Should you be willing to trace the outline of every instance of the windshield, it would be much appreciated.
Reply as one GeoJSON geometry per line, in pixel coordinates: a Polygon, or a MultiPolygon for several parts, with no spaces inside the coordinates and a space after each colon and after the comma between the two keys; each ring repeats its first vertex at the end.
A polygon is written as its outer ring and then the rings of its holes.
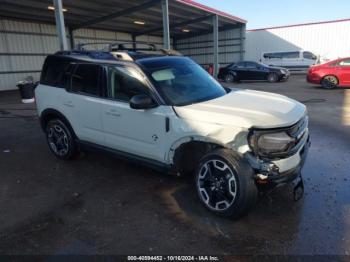
{"type": "Polygon", "coordinates": [[[201,67],[188,58],[172,58],[170,57],[157,62],[142,63],[146,69],[151,79],[158,91],[168,104],[178,106],[182,106],[209,100],[225,95],[227,93],[225,89],[211,76],[201,67]]]}

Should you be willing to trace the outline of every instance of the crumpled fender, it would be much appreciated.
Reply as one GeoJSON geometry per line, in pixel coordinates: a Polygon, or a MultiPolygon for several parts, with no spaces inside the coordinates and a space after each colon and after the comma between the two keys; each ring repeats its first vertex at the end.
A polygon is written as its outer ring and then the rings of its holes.
{"type": "Polygon", "coordinates": [[[166,163],[173,164],[176,149],[182,145],[186,143],[194,141],[205,142],[215,144],[221,147],[227,148],[232,150],[240,154],[244,154],[246,152],[250,150],[247,139],[248,133],[249,132],[247,129],[234,127],[230,126],[214,125],[208,125],[208,123],[201,123],[197,121],[195,125],[191,125],[187,120],[185,125],[178,125],[179,128],[182,128],[182,134],[186,133],[185,136],[180,137],[171,144],[169,152],[166,157],[166,163]]]}

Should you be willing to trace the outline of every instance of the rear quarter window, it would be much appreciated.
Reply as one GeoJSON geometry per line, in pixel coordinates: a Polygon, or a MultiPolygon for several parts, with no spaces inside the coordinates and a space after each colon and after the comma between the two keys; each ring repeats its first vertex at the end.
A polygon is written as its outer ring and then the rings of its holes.
{"type": "Polygon", "coordinates": [[[40,83],[46,85],[57,87],[64,87],[60,84],[62,83],[61,79],[67,69],[72,61],[68,59],[61,57],[49,56],[45,60],[41,76],[40,83]]]}

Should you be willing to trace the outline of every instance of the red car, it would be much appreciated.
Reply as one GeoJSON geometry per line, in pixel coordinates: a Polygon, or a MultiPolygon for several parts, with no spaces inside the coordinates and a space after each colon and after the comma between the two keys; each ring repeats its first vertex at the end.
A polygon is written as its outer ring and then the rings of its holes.
{"type": "Polygon", "coordinates": [[[338,87],[350,87],[350,57],[346,58],[343,58],[331,61],[324,64],[313,66],[309,69],[307,77],[307,81],[310,83],[321,84],[323,88],[332,89],[338,87]]]}

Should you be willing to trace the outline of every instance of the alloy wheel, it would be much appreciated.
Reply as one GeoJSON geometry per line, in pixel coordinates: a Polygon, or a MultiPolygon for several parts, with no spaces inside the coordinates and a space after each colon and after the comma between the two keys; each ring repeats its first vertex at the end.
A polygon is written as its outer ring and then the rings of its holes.
{"type": "Polygon", "coordinates": [[[48,135],[48,141],[51,149],[52,149],[54,153],[60,156],[64,156],[68,153],[69,149],[68,137],[67,134],[63,128],[58,125],[54,125],[50,127],[49,126],[47,137],[48,135]]]}
{"type": "Polygon", "coordinates": [[[234,76],[231,74],[227,74],[225,78],[225,80],[227,83],[231,83],[234,82],[234,76]]]}
{"type": "Polygon", "coordinates": [[[268,81],[273,83],[274,82],[278,81],[277,80],[277,78],[276,74],[273,73],[268,76],[268,81]]]}
{"type": "Polygon", "coordinates": [[[327,89],[331,89],[335,88],[338,84],[338,81],[336,77],[332,76],[325,76],[322,82],[323,87],[327,89]]]}
{"type": "Polygon", "coordinates": [[[234,202],[236,198],[237,192],[237,184],[235,176],[233,172],[229,166],[222,160],[214,159],[206,162],[202,165],[199,171],[198,179],[197,184],[200,196],[203,202],[211,209],[217,211],[223,211],[229,208],[234,202]]]}

